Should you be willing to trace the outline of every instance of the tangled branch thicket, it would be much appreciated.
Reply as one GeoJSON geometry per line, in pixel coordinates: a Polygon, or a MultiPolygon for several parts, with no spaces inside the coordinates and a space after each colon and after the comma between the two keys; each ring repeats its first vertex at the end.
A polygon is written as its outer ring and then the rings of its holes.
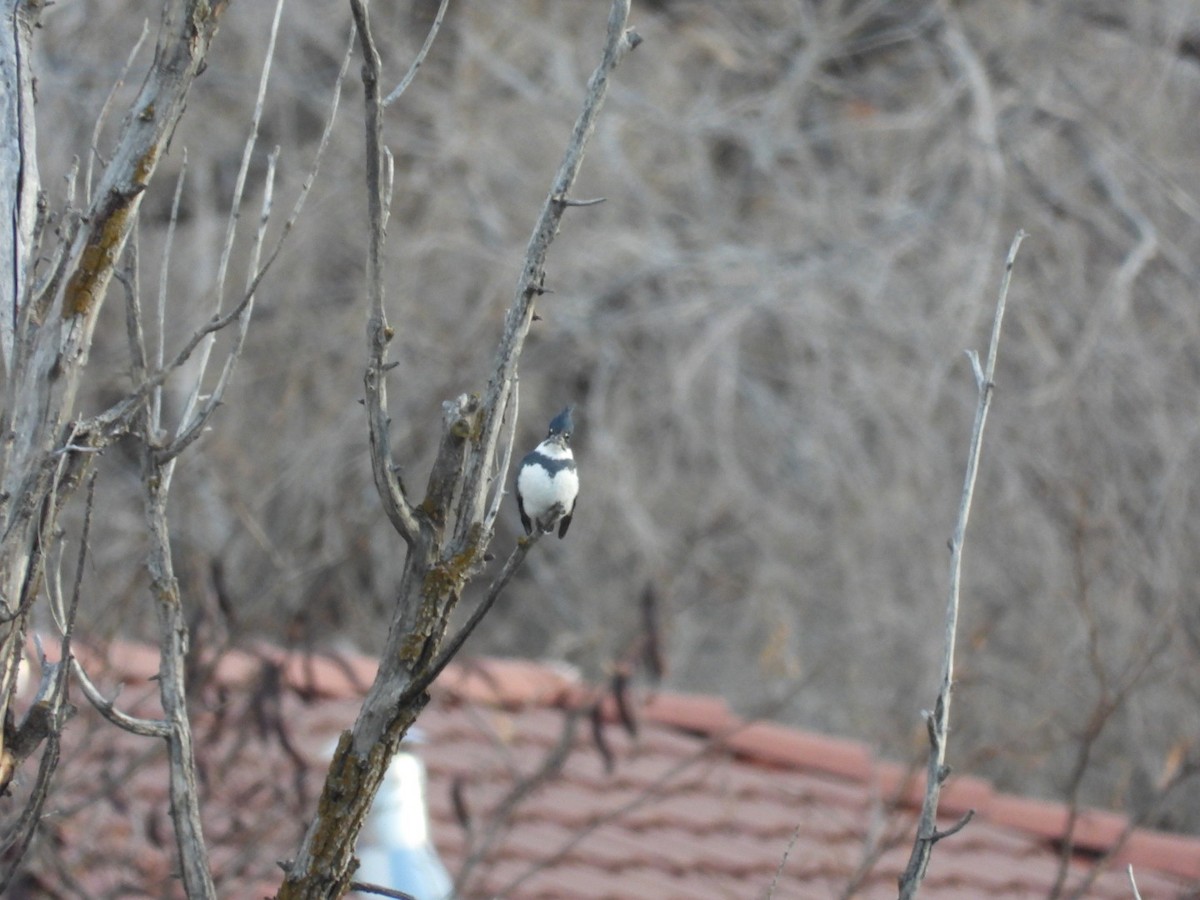
{"type": "MultiPolygon", "coordinates": [[[[964,582],[953,763],[1013,787],[1062,797],[1085,735],[1095,746],[1078,798],[1139,809],[1195,750],[1200,646],[1197,382],[1200,378],[1200,192],[1200,14],[1189,0],[1036,3],[661,1],[634,10],[646,47],[624,65],[577,191],[609,202],[573,212],[560,238],[522,367],[523,445],[567,399],[581,407],[577,450],[585,487],[569,542],[543,547],[477,641],[489,651],[562,656],[598,673],[639,627],[638,597],[649,584],[663,600],[671,681],[811,726],[870,739],[896,756],[924,749],[919,709],[936,666],[946,552],[974,395],[964,348],[983,344],[1005,243],[1019,226],[1031,233],[1012,295],[964,582]],[[1093,730],[1096,712],[1119,695],[1124,701],[1093,730]]],[[[263,286],[239,376],[201,449],[177,476],[173,528],[200,641],[257,633],[304,643],[334,631],[370,650],[392,598],[400,557],[373,492],[361,398],[363,316],[360,129],[338,128],[323,177],[275,275],[263,286]]],[[[418,473],[433,455],[441,401],[479,383],[510,295],[527,230],[593,61],[577,33],[601,31],[604,5],[525,2],[455,4],[422,73],[388,120],[397,191],[390,230],[393,440],[418,473]]],[[[171,291],[197,297],[209,288],[249,113],[268,9],[235,3],[167,161],[191,158],[171,276],[171,291]]],[[[48,7],[37,48],[44,174],[65,171],[73,149],[89,145],[93,118],[141,27],[138,8],[88,2],[48,7]]],[[[280,180],[303,178],[347,36],[313,0],[297,0],[284,23],[261,147],[281,143],[280,180]]],[[[135,465],[110,453],[97,486],[100,527],[79,626],[95,634],[153,627],[143,583],[135,465]]],[[[376,14],[385,60],[411,59],[435,3],[419,0],[376,14]]],[[[120,304],[108,305],[93,354],[96,370],[127,371],[120,304]]],[[[1199,828],[1200,791],[1186,784],[1152,812],[1157,825],[1199,828]]],[[[145,200],[141,258],[152,261],[170,205],[167,176],[145,200]]],[[[94,386],[88,410],[128,386],[119,375],[94,386]]]]}

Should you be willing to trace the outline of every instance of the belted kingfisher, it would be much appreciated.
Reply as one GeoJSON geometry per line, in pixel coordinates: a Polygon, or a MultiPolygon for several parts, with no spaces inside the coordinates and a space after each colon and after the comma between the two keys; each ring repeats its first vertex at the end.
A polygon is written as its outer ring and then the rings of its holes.
{"type": "Polygon", "coordinates": [[[569,405],[551,421],[547,437],[532,451],[525,455],[519,467],[516,479],[516,495],[522,523],[527,534],[532,533],[534,525],[542,532],[551,530],[557,522],[559,539],[564,537],[570,524],[577,499],[579,485],[574,458],[569,444],[573,428],[572,409],[569,405]]]}

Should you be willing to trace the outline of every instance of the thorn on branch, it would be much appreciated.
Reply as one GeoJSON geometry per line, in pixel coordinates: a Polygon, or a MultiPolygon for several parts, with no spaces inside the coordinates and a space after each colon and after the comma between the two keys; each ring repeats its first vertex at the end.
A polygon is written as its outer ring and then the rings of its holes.
{"type": "Polygon", "coordinates": [[[629,29],[624,36],[630,50],[636,49],[644,40],[635,30],[629,29]]]}
{"type": "Polygon", "coordinates": [[[399,361],[394,361],[385,364],[381,367],[381,371],[385,373],[395,368],[399,365],[399,361]]]}
{"type": "Polygon", "coordinates": [[[560,193],[553,198],[553,202],[562,208],[573,207],[585,207],[597,205],[606,202],[606,198],[602,197],[583,200],[570,198],[560,193]]]}
{"type": "Polygon", "coordinates": [[[526,295],[532,297],[539,297],[551,292],[545,288],[545,280],[546,276],[543,270],[539,276],[536,282],[530,281],[525,290],[526,295]]]}

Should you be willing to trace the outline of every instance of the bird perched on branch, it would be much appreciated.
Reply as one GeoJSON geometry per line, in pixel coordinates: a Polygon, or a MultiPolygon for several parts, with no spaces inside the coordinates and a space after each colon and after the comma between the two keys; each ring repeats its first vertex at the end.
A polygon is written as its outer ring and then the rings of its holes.
{"type": "Polygon", "coordinates": [[[559,539],[564,537],[570,524],[578,495],[579,483],[570,441],[573,428],[572,409],[569,405],[551,421],[547,437],[522,459],[516,478],[516,495],[522,523],[527,534],[532,533],[535,524],[539,532],[551,531],[557,523],[559,539]]]}

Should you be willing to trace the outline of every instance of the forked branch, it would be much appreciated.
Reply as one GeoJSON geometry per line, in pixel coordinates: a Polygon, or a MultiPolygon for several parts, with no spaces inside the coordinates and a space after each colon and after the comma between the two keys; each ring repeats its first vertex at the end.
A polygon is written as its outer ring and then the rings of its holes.
{"type": "Polygon", "coordinates": [[[516,383],[517,362],[533,316],[533,304],[541,290],[547,251],[555,236],[603,100],[613,68],[640,39],[626,28],[630,0],[613,0],[602,59],[589,82],[581,113],[532,235],[513,303],[508,313],[489,385],[480,395],[465,394],[444,404],[442,437],[424,497],[418,507],[401,481],[391,445],[385,377],[391,368],[385,357],[394,333],[385,313],[384,251],[391,185],[390,159],[382,140],[383,101],[379,91],[381,67],[365,0],[350,0],[363,57],[369,233],[367,253],[368,359],[364,381],[371,456],[376,486],[389,521],[408,546],[398,599],[378,671],[351,731],[344,734],[333,756],[318,807],[295,859],[288,862],[279,899],[341,897],[352,881],[356,840],[393,753],[428,699],[426,689],[486,613],[535,541],[522,541],[465,628],[447,642],[446,633],[451,613],[469,582],[485,565],[498,498],[490,489],[503,475],[511,453],[503,453],[504,465],[496,467],[500,433],[516,383]]]}

